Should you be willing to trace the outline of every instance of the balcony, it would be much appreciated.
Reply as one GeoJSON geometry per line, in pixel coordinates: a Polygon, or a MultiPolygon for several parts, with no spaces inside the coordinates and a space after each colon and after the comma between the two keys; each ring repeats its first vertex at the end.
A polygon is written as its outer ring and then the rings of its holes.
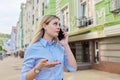
{"type": "Polygon", "coordinates": [[[120,11],[120,0],[111,0],[110,5],[110,11],[113,13],[119,13],[120,11]]]}
{"type": "Polygon", "coordinates": [[[93,19],[89,17],[88,19],[86,16],[84,16],[82,17],[76,20],[78,21],[76,22],[77,24],[78,29],[79,28],[86,27],[92,24],[93,24],[93,19]]]}

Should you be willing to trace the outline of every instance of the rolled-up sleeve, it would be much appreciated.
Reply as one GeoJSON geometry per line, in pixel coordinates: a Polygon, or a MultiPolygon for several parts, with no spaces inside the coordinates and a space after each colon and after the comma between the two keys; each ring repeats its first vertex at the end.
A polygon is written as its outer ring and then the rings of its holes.
{"type": "Polygon", "coordinates": [[[77,70],[75,69],[68,64],[67,56],[65,52],[64,57],[64,65],[66,69],[70,72],[75,72],[77,70]]]}
{"type": "Polygon", "coordinates": [[[27,49],[25,53],[25,55],[23,63],[21,75],[20,80],[26,80],[26,73],[34,67],[35,61],[34,57],[33,57],[30,49],[27,49]]]}

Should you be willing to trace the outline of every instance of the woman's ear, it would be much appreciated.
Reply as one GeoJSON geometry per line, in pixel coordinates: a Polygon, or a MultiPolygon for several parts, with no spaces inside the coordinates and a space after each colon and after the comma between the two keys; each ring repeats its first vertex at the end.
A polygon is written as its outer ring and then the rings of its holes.
{"type": "Polygon", "coordinates": [[[43,24],[43,29],[46,30],[46,24],[43,24]]]}

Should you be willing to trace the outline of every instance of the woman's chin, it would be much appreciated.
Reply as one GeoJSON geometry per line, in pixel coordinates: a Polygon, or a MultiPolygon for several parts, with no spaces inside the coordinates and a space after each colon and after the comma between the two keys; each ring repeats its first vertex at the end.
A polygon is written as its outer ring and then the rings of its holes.
{"type": "Polygon", "coordinates": [[[58,34],[57,34],[55,35],[54,36],[54,37],[58,37],[58,34]]]}
{"type": "Polygon", "coordinates": [[[57,35],[55,36],[54,37],[54,38],[58,38],[58,35],[57,35]]]}

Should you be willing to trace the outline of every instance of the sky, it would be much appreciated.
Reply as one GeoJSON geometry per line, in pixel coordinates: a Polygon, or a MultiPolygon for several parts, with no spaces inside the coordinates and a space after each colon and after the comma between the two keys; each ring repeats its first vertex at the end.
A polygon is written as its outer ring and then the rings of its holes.
{"type": "Polygon", "coordinates": [[[21,3],[25,3],[27,1],[25,0],[0,0],[0,33],[9,34],[11,33],[12,26],[16,26],[16,24],[19,18],[20,11],[20,7],[21,3]]]}

